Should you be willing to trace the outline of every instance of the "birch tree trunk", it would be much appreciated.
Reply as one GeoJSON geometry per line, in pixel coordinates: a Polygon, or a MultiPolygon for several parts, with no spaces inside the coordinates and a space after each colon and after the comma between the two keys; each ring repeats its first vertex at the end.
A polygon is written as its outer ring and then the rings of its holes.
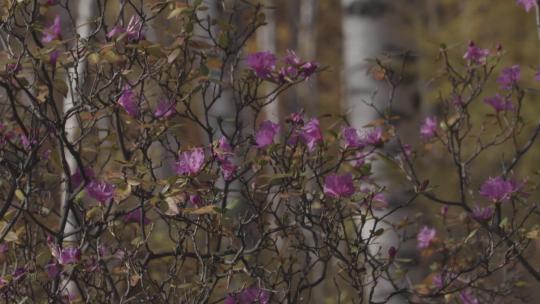
{"type": "MultiPolygon", "coordinates": [[[[78,56],[82,54],[79,49],[85,46],[81,45],[90,35],[92,30],[91,19],[95,17],[96,11],[96,7],[93,1],[79,0],[75,6],[77,11],[76,24],[76,33],[79,37],[75,39],[74,51],[75,57],[75,64],[68,69],[67,79],[68,91],[67,95],[63,101],[63,112],[66,116],[80,100],[80,93],[84,85],[84,76],[86,69],[86,60],[78,56]]],[[[77,218],[73,212],[70,188],[64,181],[61,198],[62,204],[62,211],[66,213],[67,221],[64,230],[64,234],[68,235],[62,240],[75,245],[80,240],[76,232],[78,228],[77,218]]],[[[72,115],[66,120],[65,131],[67,140],[71,143],[75,141],[79,134],[80,130],[77,116],[72,115]]],[[[82,292],[74,280],[68,280],[62,283],[62,284],[69,297],[73,297],[80,298],[82,292]]],[[[78,166],[75,158],[66,147],[64,151],[69,169],[72,175],[77,170],[78,166]]],[[[64,176],[64,180],[68,180],[68,176],[64,176]]]]}
{"type": "MultiPolygon", "coordinates": [[[[376,112],[364,102],[371,102],[379,109],[384,110],[388,104],[390,93],[389,89],[384,82],[374,80],[369,70],[371,64],[366,59],[380,58],[383,53],[392,53],[398,61],[406,60],[400,55],[410,49],[412,40],[396,30],[395,23],[399,23],[399,15],[400,9],[396,6],[404,4],[395,1],[375,0],[342,0],[343,19],[342,23],[344,39],[344,89],[345,109],[349,114],[350,121],[354,128],[360,129],[373,120],[379,118],[376,112]]],[[[396,103],[391,114],[400,116],[400,128],[406,125],[413,126],[415,121],[415,116],[418,111],[419,100],[415,77],[411,77],[412,81],[403,84],[398,89],[394,99],[396,103]]],[[[391,184],[383,166],[375,163],[372,170],[378,183],[393,191],[390,194],[390,204],[394,206],[400,199],[402,189],[391,184]]],[[[386,232],[378,241],[377,248],[370,248],[374,251],[386,252],[392,246],[398,247],[398,236],[386,232]]],[[[383,280],[376,285],[372,301],[383,301],[395,288],[388,282],[383,280]]],[[[394,216],[393,220],[406,216],[409,211],[406,210],[394,216]]],[[[401,303],[406,300],[395,297],[389,303],[401,303]]],[[[364,229],[366,234],[373,228],[366,224],[364,229]]],[[[369,295],[371,286],[367,286],[366,294],[369,295]]]]}

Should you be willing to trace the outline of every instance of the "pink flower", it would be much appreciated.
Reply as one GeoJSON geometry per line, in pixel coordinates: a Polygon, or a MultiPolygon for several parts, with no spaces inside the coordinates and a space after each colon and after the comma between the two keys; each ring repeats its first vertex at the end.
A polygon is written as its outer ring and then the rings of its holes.
{"type": "Polygon", "coordinates": [[[115,186],[111,184],[94,180],[87,185],[86,190],[89,196],[102,203],[104,203],[108,201],[114,196],[115,190],[115,186]]]}
{"type": "Polygon", "coordinates": [[[417,235],[417,239],[418,245],[417,243],[417,248],[422,249],[428,248],[433,241],[436,235],[436,230],[433,228],[429,228],[425,225],[419,232],[417,235]]]}
{"type": "Polygon", "coordinates": [[[204,205],[204,201],[201,197],[201,196],[197,194],[193,194],[189,197],[191,205],[195,207],[200,207],[204,205]]]}
{"type": "Polygon", "coordinates": [[[314,61],[309,61],[305,63],[300,67],[300,75],[304,77],[304,78],[308,78],[314,73],[315,73],[318,67],[318,63],[314,61]]]}
{"type": "Polygon", "coordinates": [[[26,135],[22,134],[20,136],[21,143],[25,149],[29,150],[33,147],[32,146],[37,144],[37,140],[35,139],[29,139],[26,135]]]}
{"type": "MultiPolygon", "coordinates": [[[[79,187],[83,181],[83,177],[79,168],[78,167],[76,171],[71,177],[72,186],[75,188],[79,187]]],[[[91,168],[86,167],[82,170],[84,171],[84,175],[89,179],[93,179],[95,177],[95,173],[94,172],[91,168]]]]}
{"type": "Polygon", "coordinates": [[[61,267],[58,263],[54,262],[55,263],[50,263],[44,266],[47,273],[48,278],[52,280],[53,279],[54,279],[59,275],[61,271],[61,267]]]}
{"type": "Polygon", "coordinates": [[[247,65],[254,71],[256,76],[262,79],[266,79],[271,77],[271,73],[275,70],[276,64],[277,59],[276,59],[275,55],[267,51],[258,52],[251,54],[247,57],[247,65]]]}
{"type": "Polygon", "coordinates": [[[266,304],[270,303],[270,293],[259,288],[255,287],[251,287],[240,291],[242,292],[232,295],[230,295],[225,299],[224,304],[250,304],[255,303],[266,304]]]}
{"type": "Polygon", "coordinates": [[[341,135],[342,137],[345,141],[345,148],[359,148],[363,147],[363,144],[360,138],[356,129],[352,127],[343,127],[341,131],[341,135]]]}
{"type": "Polygon", "coordinates": [[[465,59],[469,61],[470,63],[484,65],[486,64],[487,57],[489,54],[489,50],[487,49],[481,49],[477,47],[473,41],[470,41],[466,52],[463,57],[465,59]]]}
{"type": "Polygon", "coordinates": [[[492,97],[488,97],[484,99],[484,103],[485,103],[489,105],[498,113],[502,111],[504,111],[513,110],[513,106],[512,102],[508,99],[498,94],[496,94],[496,95],[492,97]]]}
{"type": "Polygon", "coordinates": [[[42,43],[48,43],[54,40],[58,40],[61,39],[61,30],[60,17],[61,16],[57,15],[54,20],[53,24],[48,28],[44,30],[42,39],[42,43]]]}
{"type": "Polygon", "coordinates": [[[521,185],[514,181],[504,180],[501,176],[494,178],[488,178],[483,184],[480,189],[480,195],[494,202],[501,202],[510,199],[511,195],[519,190],[521,185]]]}
{"type": "Polygon", "coordinates": [[[497,79],[497,82],[501,85],[501,89],[506,90],[510,90],[520,79],[521,75],[520,66],[518,65],[514,65],[510,67],[508,67],[503,69],[500,75],[497,79]]]}
{"type": "Polygon", "coordinates": [[[57,50],[53,50],[49,55],[49,62],[52,66],[56,66],[57,60],[60,55],[60,52],[57,50]]]}
{"type": "Polygon", "coordinates": [[[258,148],[264,148],[272,144],[274,140],[275,135],[279,132],[280,128],[278,124],[268,120],[262,122],[255,136],[255,138],[256,144],[258,148]]]}
{"type": "Polygon", "coordinates": [[[228,157],[233,155],[233,150],[228,140],[225,136],[223,136],[218,140],[217,147],[214,151],[214,153],[218,159],[219,160],[223,160],[228,159],[228,157]]]}
{"type": "Polygon", "coordinates": [[[479,221],[484,221],[488,220],[492,218],[494,212],[494,208],[490,206],[486,207],[482,207],[478,205],[472,208],[472,218],[479,221]]]}
{"type": "Polygon", "coordinates": [[[536,0],[516,0],[516,3],[519,5],[523,6],[526,12],[528,12],[534,7],[537,5],[536,0]]]}
{"type": "Polygon", "coordinates": [[[169,118],[176,113],[175,105],[172,101],[165,99],[161,99],[158,103],[158,104],[154,112],[154,117],[159,118],[163,117],[163,118],[167,119],[169,118]]]}
{"type": "Polygon", "coordinates": [[[237,167],[228,159],[225,159],[220,161],[220,165],[221,171],[225,180],[228,181],[232,180],[233,177],[236,172],[237,167]]]}
{"type": "Polygon", "coordinates": [[[511,101],[504,97],[498,94],[494,95],[496,96],[491,97],[487,97],[484,99],[484,103],[489,105],[498,113],[502,111],[511,111],[515,108],[511,101]]]}
{"type": "Polygon", "coordinates": [[[326,176],[325,180],[324,189],[324,193],[330,197],[337,198],[346,198],[351,196],[355,193],[355,189],[352,176],[350,173],[344,175],[332,174],[326,176]]]}
{"type": "Polygon", "coordinates": [[[437,133],[438,126],[438,122],[436,117],[426,117],[420,129],[420,135],[422,139],[428,140],[434,137],[437,133]]]}
{"type": "Polygon", "coordinates": [[[466,290],[462,290],[459,294],[459,298],[462,304],[478,304],[480,303],[478,299],[473,295],[469,289],[464,289],[466,290]]]}
{"type": "Polygon", "coordinates": [[[355,156],[355,160],[354,165],[356,167],[360,167],[364,165],[366,161],[367,155],[368,157],[370,153],[368,152],[357,152],[355,156]]]}
{"type": "Polygon", "coordinates": [[[133,15],[130,20],[126,29],[126,33],[129,40],[134,41],[144,38],[144,34],[142,32],[143,24],[143,20],[137,15],[133,15]]]}
{"type": "MultiPolygon", "coordinates": [[[[142,214],[142,212],[141,208],[138,208],[124,215],[122,219],[123,219],[124,223],[140,223],[142,214]]],[[[143,218],[143,225],[146,225],[150,223],[150,219],[148,219],[145,215],[143,218]]]]}
{"type": "Polygon", "coordinates": [[[66,247],[68,248],[64,248],[59,252],[59,256],[56,257],[60,265],[73,264],[78,263],[81,259],[81,252],[79,248],[73,247],[66,247]]]}
{"type": "Polygon", "coordinates": [[[302,113],[297,112],[293,112],[288,118],[288,121],[293,123],[294,124],[301,125],[305,122],[304,121],[302,113]]]}
{"type": "Polygon", "coordinates": [[[364,135],[363,140],[365,145],[369,145],[376,146],[381,145],[383,142],[383,132],[382,128],[378,127],[377,128],[373,128],[368,131],[364,135]]]}
{"type": "Polygon", "coordinates": [[[287,80],[296,80],[297,77],[300,76],[304,78],[309,78],[317,70],[318,66],[317,62],[311,61],[304,61],[298,57],[294,51],[288,49],[288,53],[284,59],[286,66],[281,69],[279,74],[280,82],[284,83],[287,80]]]}
{"type": "Polygon", "coordinates": [[[124,27],[117,25],[115,25],[106,35],[107,38],[110,39],[120,34],[125,33],[125,31],[126,31],[124,27]]]}
{"type": "Polygon", "coordinates": [[[197,174],[201,170],[205,160],[204,150],[201,148],[195,148],[188,151],[181,152],[179,159],[176,163],[176,170],[177,174],[182,175],[193,175],[197,174]]]}
{"type": "Polygon", "coordinates": [[[308,148],[310,152],[314,150],[317,144],[322,143],[323,139],[322,134],[320,128],[319,120],[316,118],[312,118],[307,122],[301,130],[300,138],[308,148]]]}
{"type": "Polygon", "coordinates": [[[118,102],[130,116],[134,117],[138,116],[139,112],[134,93],[130,86],[129,85],[125,85],[122,93],[119,99],[118,98],[118,102]]]}

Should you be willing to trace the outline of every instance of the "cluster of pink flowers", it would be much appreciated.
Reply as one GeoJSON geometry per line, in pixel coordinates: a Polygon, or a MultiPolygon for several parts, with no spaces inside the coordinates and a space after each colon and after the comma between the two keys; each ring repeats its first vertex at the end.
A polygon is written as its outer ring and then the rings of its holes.
{"type": "Polygon", "coordinates": [[[222,136],[218,141],[216,150],[214,148],[214,154],[219,162],[221,171],[225,180],[227,181],[232,180],[237,169],[237,167],[232,160],[234,155],[233,150],[229,142],[225,136],[222,136]]]}
{"type": "Polygon", "coordinates": [[[337,198],[347,198],[352,196],[355,192],[355,188],[353,180],[352,174],[348,173],[343,175],[334,174],[330,174],[326,176],[325,180],[324,189],[324,193],[330,197],[337,198]]]}
{"type": "MultiPolygon", "coordinates": [[[[482,185],[479,192],[481,196],[493,202],[504,202],[509,200],[514,194],[519,193],[524,184],[512,179],[510,180],[506,180],[502,177],[499,176],[494,178],[490,177],[482,185]]],[[[526,194],[521,192],[524,197],[526,194]]]]}
{"type": "Polygon", "coordinates": [[[537,4],[536,0],[516,0],[516,3],[519,5],[523,6],[526,11],[527,12],[528,12],[533,8],[537,6],[537,4]]]}
{"type": "Polygon", "coordinates": [[[255,135],[255,141],[258,148],[264,148],[274,143],[274,139],[280,130],[280,126],[278,124],[268,120],[262,122],[258,130],[255,135]]]}
{"type": "Polygon", "coordinates": [[[131,18],[127,26],[128,27],[124,27],[119,25],[115,25],[107,34],[107,38],[111,39],[125,33],[129,41],[137,41],[144,38],[143,27],[143,20],[137,15],[131,16],[131,18]]]}
{"type": "Polygon", "coordinates": [[[61,22],[60,17],[58,14],[54,19],[53,23],[50,27],[46,28],[43,32],[42,42],[44,43],[48,43],[53,41],[54,40],[60,40],[61,38],[61,22]]]}
{"type": "Polygon", "coordinates": [[[496,95],[492,97],[488,97],[484,99],[484,103],[485,103],[491,106],[496,112],[497,113],[504,111],[512,111],[514,108],[512,102],[508,98],[504,97],[499,94],[496,94],[496,95]]]}
{"type": "Polygon", "coordinates": [[[101,203],[105,203],[111,200],[115,193],[116,187],[112,184],[103,181],[93,180],[86,186],[86,191],[88,195],[96,200],[101,203]]]}
{"type": "Polygon", "coordinates": [[[470,41],[466,52],[463,57],[465,59],[471,64],[485,65],[487,62],[487,58],[491,52],[487,49],[482,49],[476,46],[476,44],[472,41],[470,41]]]}
{"type": "Polygon", "coordinates": [[[158,103],[154,112],[154,117],[157,118],[162,118],[167,119],[171,118],[174,114],[176,114],[175,104],[172,100],[166,99],[160,99],[158,103]]]}
{"type": "Polygon", "coordinates": [[[139,113],[139,111],[137,102],[135,94],[132,89],[130,85],[126,84],[123,89],[122,93],[118,100],[118,104],[123,107],[126,112],[131,116],[133,117],[137,117],[139,113]]]}
{"type": "Polygon", "coordinates": [[[501,72],[500,76],[497,79],[497,81],[500,85],[502,90],[508,90],[512,89],[513,86],[517,84],[521,77],[521,70],[519,65],[512,65],[514,66],[504,68],[501,72]]]}
{"type": "Polygon", "coordinates": [[[420,128],[420,137],[425,140],[428,140],[436,136],[438,128],[438,122],[436,117],[426,117],[424,121],[420,128]]]}
{"type": "Polygon", "coordinates": [[[421,249],[425,249],[429,247],[433,242],[435,238],[436,234],[436,230],[434,228],[430,228],[427,226],[425,226],[418,232],[417,237],[417,248],[421,249]]]}
{"type": "Polygon", "coordinates": [[[203,166],[205,161],[205,154],[203,148],[198,147],[181,153],[177,162],[176,163],[176,170],[177,174],[182,175],[195,175],[199,173],[203,166]]]}
{"type": "Polygon", "coordinates": [[[288,53],[283,60],[284,66],[277,71],[277,58],[273,53],[266,51],[261,51],[249,55],[246,60],[248,67],[254,71],[255,75],[259,78],[279,83],[293,82],[301,78],[305,79],[310,77],[314,73],[315,73],[318,67],[317,63],[313,61],[304,61],[297,56],[293,51],[288,51],[288,53]]]}

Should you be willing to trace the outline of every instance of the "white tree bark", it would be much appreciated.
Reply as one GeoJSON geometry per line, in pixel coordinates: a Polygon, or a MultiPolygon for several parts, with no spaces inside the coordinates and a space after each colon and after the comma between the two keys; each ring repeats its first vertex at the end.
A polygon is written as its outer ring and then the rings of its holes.
{"type": "MultiPolygon", "coordinates": [[[[263,27],[259,28],[256,34],[257,43],[259,47],[259,50],[271,52],[275,54],[277,51],[276,23],[275,10],[275,0],[268,0],[264,2],[265,9],[264,12],[266,17],[265,19],[266,23],[263,27]]],[[[267,119],[277,122],[281,121],[280,109],[279,105],[279,101],[277,98],[265,108],[265,115],[267,119]]],[[[271,88],[266,88],[265,94],[271,93],[271,88]]]]}
{"type": "MultiPolygon", "coordinates": [[[[396,30],[395,26],[391,26],[390,20],[398,16],[399,9],[391,9],[401,3],[389,0],[341,0],[343,15],[342,23],[344,44],[344,87],[345,109],[349,114],[350,121],[354,128],[360,129],[373,120],[379,118],[377,113],[364,102],[372,102],[378,109],[385,109],[389,99],[389,91],[384,82],[375,81],[368,70],[372,64],[366,60],[379,57],[386,52],[399,53],[410,48],[410,41],[396,30]]],[[[399,115],[405,123],[414,118],[418,101],[418,94],[416,83],[412,81],[399,88],[395,98],[397,105],[393,114],[399,115]]],[[[378,241],[377,245],[370,249],[374,252],[380,249],[384,254],[392,246],[398,247],[398,237],[390,233],[385,233],[378,241]]],[[[384,300],[394,288],[387,281],[380,281],[375,290],[374,301],[384,300]]],[[[385,174],[384,166],[375,164],[373,168],[373,172],[379,184],[385,185],[389,189],[396,189],[396,185],[389,187],[390,183],[385,174]]],[[[367,235],[374,228],[370,225],[366,225],[363,232],[367,235]]],[[[406,300],[400,298],[393,298],[389,303],[401,303],[406,300]]],[[[399,188],[397,191],[391,190],[395,197],[390,196],[390,205],[399,193],[399,188]]],[[[404,216],[407,211],[392,218],[404,216]]],[[[365,293],[369,293],[369,286],[365,293]]]]}
{"type": "MultiPolygon", "coordinates": [[[[83,58],[75,58],[75,66],[69,68],[67,77],[68,87],[68,91],[67,95],[63,101],[63,111],[65,116],[79,101],[80,96],[78,95],[84,84],[84,76],[86,68],[86,60],[83,58]]],[[[73,48],[81,48],[80,42],[84,43],[85,39],[91,34],[92,26],[91,19],[96,15],[94,1],[79,0],[75,6],[77,11],[76,24],[76,34],[81,38],[75,39],[76,43],[73,48]]],[[[63,240],[73,244],[78,242],[78,235],[74,233],[78,228],[77,222],[75,216],[72,211],[68,211],[68,216],[67,223],[63,233],[69,235],[63,240]]],[[[72,115],[67,119],[65,129],[67,139],[71,142],[75,141],[79,134],[80,130],[76,116],[72,115]]],[[[61,288],[71,296],[80,297],[81,292],[74,281],[69,280],[62,283],[61,288]]],[[[77,169],[77,163],[74,157],[68,149],[65,149],[66,160],[70,171],[72,175],[77,169]]],[[[69,209],[67,197],[72,194],[68,190],[68,185],[64,182],[61,198],[63,210],[69,209]]],[[[76,55],[80,52],[74,52],[76,55]]],[[[68,176],[63,178],[67,180],[68,176]]]]}

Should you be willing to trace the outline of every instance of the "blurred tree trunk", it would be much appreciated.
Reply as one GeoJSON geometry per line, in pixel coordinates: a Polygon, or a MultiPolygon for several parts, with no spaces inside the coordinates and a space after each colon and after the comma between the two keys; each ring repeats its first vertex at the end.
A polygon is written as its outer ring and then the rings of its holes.
{"type": "MultiPolygon", "coordinates": [[[[64,115],[68,115],[72,108],[80,102],[80,95],[84,86],[84,77],[86,73],[86,61],[84,58],[84,52],[80,51],[86,46],[79,44],[87,42],[84,40],[91,35],[93,23],[90,20],[96,16],[96,7],[94,1],[79,0],[76,5],[76,16],[75,32],[78,38],[74,39],[75,45],[71,46],[75,49],[75,62],[73,66],[68,68],[67,79],[68,91],[67,95],[63,101],[63,109],[64,115]]],[[[69,236],[64,237],[63,241],[68,242],[73,246],[78,246],[79,236],[76,232],[79,227],[78,217],[74,212],[72,193],[70,190],[70,186],[64,183],[61,196],[63,217],[67,217],[67,221],[63,232],[69,236]]],[[[80,132],[78,117],[72,114],[66,121],[65,130],[67,139],[71,144],[76,140],[80,132]]],[[[82,296],[82,292],[76,281],[68,280],[62,283],[61,290],[65,287],[69,297],[74,296],[78,297],[82,296]]],[[[64,151],[70,174],[75,173],[78,168],[77,160],[66,147],[64,151]]],[[[69,177],[63,176],[65,180],[69,177]]]]}
{"type": "MultiPolygon", "coordinates": [[[[276,13],[275,0],[268,0],[264,2],[265,9],[264,9],[266,25],[258,29],[256,36],[258,49],[262,51],[267,51],[277,54],[277,38],[276,34],[277,28],[275,12],[276,13]]],[[[266,107],[265,112],[266,119],[278,122],[282,120],[280,112],[279,100],[277,99],[266,107]]],[[[269,94],[272,90],[270,84],[266,84],[264,94],[269,94]]]]}
{"type": "MultiPolygon", "coordinates": [[[[376,112],[364,102],[372,102],[380,111],[390,110],[390,116],[398,115],[401,119],[395,123],[410,130],[400,134],[406,138],[411,138],[410,131],[416,136],[417,113],[419,109],[419,97],[415,71],[406,71],[403,82],[398,86],[391,108],[389,103],[390,97],[390,88],[385,81],[375,81],[371,70],[375,65],[366,59],[382,58],[383,54],[396,64],[400,64],[405,61],[410,61],[412,57],[408,55],[413,39],[397,29],[404,28],[403,21],[403,7],[397,7],[406,3],[388,0],[342,0],[343,18],[342,22],[344,39],[344,89],[345,109],[348,113],[351,124],[356,128],[360,129],[373,120],[380,118],[376,112]]],[[[395,206],[403,200],[403,190],[390,181],[390,177],[385,166],[377,165],[372,168],[377,182],[391,190],[390,205],[395,206]]],[[[374,252],[380,250],[384,255],[391,246],[398,247],[398,238],[389,231],[378,241],[377,248],[371,248],[374,252]]],[[[390,282],[382,281],[375,288],[374,301],[384,300],[394,290],[390,282]]],[[[411,212],[406,210],[394,216],[394,220],[407,216],[411,212]]],[[[390,303],[399,303],[405,300],[396,298],[390,303]]],[[[390,144],[385,149],[390,151],[396,148],[390,144]]],[[[366,224],[366,232],[371,228],[366,224]]],[[[368,297],[370,285],[366,290],[368,297]]]]}
{"type": "MultiPolygon", "coordinates": [[[[298,32],[298,51],[302,58],[306,60],[315,60],[317,57],[317,34],[316,29],[318,0],[300,0],[300,10],[298,32]]],[[[317,113],[320,109],[319,104],[317,85],[317,76],[315,75],[310,79],[297,87],[299,102],[310,116],[315,116],[322,113],[317,113]]]]}

